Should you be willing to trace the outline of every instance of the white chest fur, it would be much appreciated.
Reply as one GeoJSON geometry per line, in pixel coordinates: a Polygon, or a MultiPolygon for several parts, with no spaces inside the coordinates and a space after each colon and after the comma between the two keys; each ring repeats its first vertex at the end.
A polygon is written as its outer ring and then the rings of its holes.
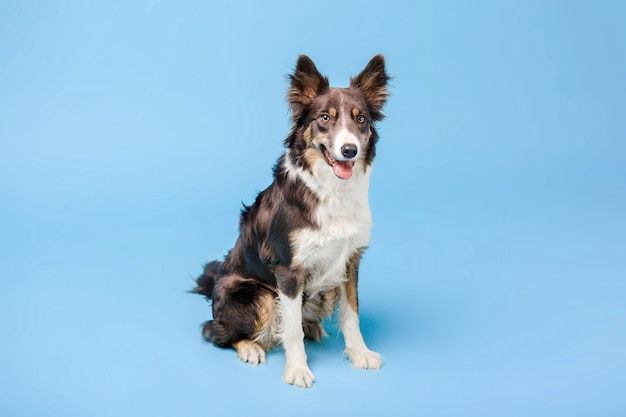
{"type": "Polygon", "coordinates": [[[308,276],[305,289],[309,294],[337,287],[345,278],[345,268],[349,258],[354,252],[368,244],[372,222],[368,198],[370,168],[365,171],[359,167],[349,181],[337,179],[324,161],[319,167],[313,167],[316,173],[315,177],[307,173],[300,177],[317,194],[320,201],[316,215],[317,228],[306,228],[295,231],[291,236],[294,263],[307,270],[308,276]]]}

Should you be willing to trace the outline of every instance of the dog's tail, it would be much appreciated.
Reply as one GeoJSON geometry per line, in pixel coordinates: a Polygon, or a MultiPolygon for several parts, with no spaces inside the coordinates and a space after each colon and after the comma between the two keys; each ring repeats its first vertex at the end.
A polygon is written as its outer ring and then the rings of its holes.
{"type": "Polygon", "coordinates": [[[222,262],[218,261],[212,261],[205,265],[203,273],[196,279],[196,287],[189,292],[206,296],[209,299],[211,299],[217,278],[220,273],[222,265],[222,262]]]}

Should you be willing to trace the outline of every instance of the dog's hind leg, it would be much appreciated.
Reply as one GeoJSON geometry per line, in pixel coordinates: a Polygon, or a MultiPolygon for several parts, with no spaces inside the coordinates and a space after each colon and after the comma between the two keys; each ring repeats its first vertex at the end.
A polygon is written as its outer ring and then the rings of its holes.
{"type": "Polygon", "coordinates": [[[265,362],[265,351],[272,347],[272,328],[275,318],[275,309],[274,292],[266,285],[256,280],[242,277],[234,274],[229,274],[220,278],[216,284],[213,302],[213,319],[205,323],[203,330],[203,335],[205,339],[220,347],[233,347],[237,352],[239,359],[254,365],[265,362]]]}
{"type": "Polygon", "coordinates": [[[318,341],[327,336],[323,326],[323,320],[333,314],[338,293],[334,290],[324,292],[320,292],[312,297],[305,296],[302,309],[303,321],[303,327],[305,339],[309,340],[318,341]]]}
{"type": "Polygon", "coordinates": [[[256,366],[260,363],[263,364],[265,363],[265,350],[257,343],[248,339],[244,339],[233,343],[233,346],[237,352],[238,357],[242,362],[246,362],[256,366]]]}

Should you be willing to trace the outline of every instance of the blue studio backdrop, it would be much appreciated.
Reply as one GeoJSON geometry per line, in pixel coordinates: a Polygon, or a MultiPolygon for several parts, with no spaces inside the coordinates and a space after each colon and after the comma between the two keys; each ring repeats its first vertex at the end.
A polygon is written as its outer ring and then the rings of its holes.
{"type": "Polygon", "coordinates": [[[0,414],[6,416],[204,416],[221,414],[295,416],[345,415],[470,416],[626,416],[626,25],[626,3],[619,1],[316,1],[95,1],[89,2],[0,0],[0,414]],[[378,125],[381,136],[369,195],[375,224],[360,274],[361,323],[368,346],[384,355],[380,371],[359,371],[342,355],[343,341],[332,321],[326,326],[330,336],[320,344],[306,344],[311,367],[317,380],[312,389],[302,390],[283,384],[284,353],[271,351],[265,366],[253,367],[239,362],[234,352],[202,342],[199,325],[210,317],[209,303],[187,292],[204,262],[222,257],[236,240],[239,210],[267,186],[290,124],[284,94],[298,54],[308,54],[334,86],[345,86],[376,53],[384,53],[393,79],[385,120],[378,125]]]}

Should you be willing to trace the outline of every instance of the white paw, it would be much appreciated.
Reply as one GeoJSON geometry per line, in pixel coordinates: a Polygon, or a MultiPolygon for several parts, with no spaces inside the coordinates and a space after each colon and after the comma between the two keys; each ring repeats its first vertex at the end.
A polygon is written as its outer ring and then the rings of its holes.
{"type": "Polygon", "coordinates": [[[312,373],[308,367],[304,366],[287,366],[285,370],[283,381],[287,383],[293,385],[303,388],[308,388],[312,386],[315,379],[312,373]]]}
{"type": "Polygon", "coordinates": [[[238,357],[241,361],[249,363],[256,366],[260,363],[263,364],[265,363],[265,352],[257,343],[247,340],[243,340],[238,342],[234,346],[237,352],[238,357]]]}
{"type": "Polygon", "coordinates": [[[373,369],[378,370],[382,365],[382,360],[381,355],[368,349],[362,350],[356,350],[348,351],[347,353],[351,362],[354,367],[361,369],[373,369]]]}

